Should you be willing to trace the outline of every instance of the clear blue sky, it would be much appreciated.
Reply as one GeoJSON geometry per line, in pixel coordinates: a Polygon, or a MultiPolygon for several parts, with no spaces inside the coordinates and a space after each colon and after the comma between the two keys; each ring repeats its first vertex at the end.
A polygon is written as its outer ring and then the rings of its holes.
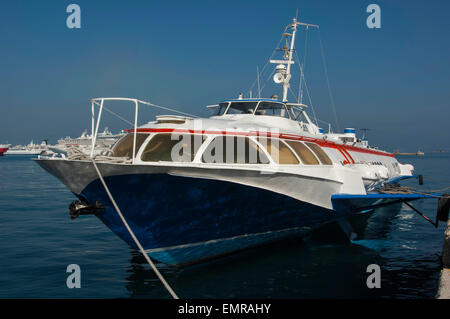
{"type": "MultiPolygon", "coordinates": [[[[208,114],[204,106],[248,90],[255,78],[257,65],[262,68],[278,41],[284,26],[290,22],[298,7],[300,20],[320,25],[332,90],[341,127],[369,128],[369,143],[388,149],[433,151],[439,148],[450,149],[450,60],[450,2],[446,1],[316,0],[292,1],[98,1],[34,1],[2,0],[0,6],[0,142],[20,143],[47,138],[52,142],[67,135],[78,136],[82,130],[90,128],[90,98],[101,96],[122,96],[135,97],[201,115],[208,114]],[[381,29],[367,29],[366,24],[366,6],[375,2],[381,6],[381,29]],[[66,24],[66,8],[71,2],[81,6],[81,29],[67,29],[66,24]]],[[[306,75],[318,117],[328,122],[334,122],[322,65],[317,32],[309,32],[306,75]]],[[[303,54],[303,38],[299,35],[297,49],[303,54]]],[[[113,130],[122,128],[117,122],[110,122],[113,130]]]]}

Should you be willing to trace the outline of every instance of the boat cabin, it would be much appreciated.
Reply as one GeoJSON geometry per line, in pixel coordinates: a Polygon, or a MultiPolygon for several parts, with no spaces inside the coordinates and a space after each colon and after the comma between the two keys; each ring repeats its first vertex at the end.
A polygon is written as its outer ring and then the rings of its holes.
{"type": "Polygon", "coordinates": [[[281,117],[290,119],[294,119],[295,117],[292,111],[290,112],[286,104],[282,102],[272,99],[238,99],[234,100],[230,100],[224,101],[218,104],[214,113],[213,116],[244,114],[258,115],[273,116],[281,117]]]}
{"type": "Polygon", "coordinates": [[[200,133],[168,132],[138,132],[135,137],[134,133],[130,133],[118,141],[112,149],[112,156],[133,158],[133,142],[136,137],[135,157],[138,163],[153,162],[163,162],[223,164],[257,164],[310,165],[333,165],[333,162],[324,149],[312,141],[303,141],[280,138],[272,138],[265,136],[243,135],[204,134],[200,133]]]}

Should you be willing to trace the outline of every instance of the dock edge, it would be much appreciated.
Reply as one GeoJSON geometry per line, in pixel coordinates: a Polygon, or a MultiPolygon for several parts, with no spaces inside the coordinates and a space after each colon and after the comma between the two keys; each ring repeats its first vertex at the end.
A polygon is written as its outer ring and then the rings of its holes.
{"type": "Polygon", "coordinates": [[[439,288],[437,296],[438,299],[450,299],[450,218],[447,222],[447,227],[445,232],[445,236],[443,250],[442,258],[443,268],[440,275],[440,279],[439,288]]]}

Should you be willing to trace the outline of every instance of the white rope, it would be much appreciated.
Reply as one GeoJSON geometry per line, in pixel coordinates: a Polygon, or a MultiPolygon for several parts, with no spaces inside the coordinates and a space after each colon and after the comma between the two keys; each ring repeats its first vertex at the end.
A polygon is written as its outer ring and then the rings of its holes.
{"type": "MultiPolygon", "coordinates": [[[[309,104],[311,108],[314,118],[315,121],[317,126],[319,126],[315,111],[310,94],[309,89],[307,85],[306,80],[304,76],[302,65],[298,56],[297,51],[295,51],[295,55],[297,62],[299,65],[301,77],[300,81],[302,81],[303,80],[306,92],[309,100],[309,104]]],[[[293,91],[292,94],[294,94],[293,91]]],[[[295,95],[294,96],[295,98],[295,95]]]]}
{"type": "MultiPolygon", "coordinates": [[[[131,164],[133,160],[129,157],[114,157],[107,154],[111,154],[111,151],[107,150],[106,151],[102,151],[101,154],[94,156],[95,160],[99,161],[100,162],[115,163],[124,164],[131,164]]],[[[83,152],[83,151],[76,147],[70,147],[67,151],[67,159],[70,160],[85,161],[90,160],[90,156],[83,152]]]]}
{"type": "Polygon", "coordinates": [[[335,106],[333,95],[332,95],[330,83],[328,75],[326,63],[323,46],[320,33],[320,29],[318,29],[319,40],[321,49],[321,52],[323,63],[326,79],[329,93],[330,100],[332,107],[334,118],[336,123],[336,127],[339,132],[340,130],[340,129],[335,106]]]}
{"type": "MultiPolygon", "coordinates": [[[[384,189],[381,189],[377,190],[381,193],[392,194],[414,194],[425,195],[430,197],[447,199],[450,198],[450,196],[442,194],[443,195],[432,194],[434,193],[438,193],[434,191],[427,191],[408,186],[394,186],[387,184],[384,189]]],[[[448,187],[441,190],[446,190],[450,188],[450,187],[448,187]]]]}
{"type": "Polygon", "coordinates": [[[152,261],[149,257],[131,229],[121,212],[119,208],[111,194],[98,168],[96,164],[94,159],[91,159],[95,169],[105,189],[105,190],[115,209],[128,231],[141,252],[157,276],[164,286],[174,299],[179,299],[175,293],[158,270],[152,261]]]}
{"type": "Polygon", "coordinates": [[[261,86],[261,90],[262,92],[264,88],[269,80],[273,75],[275,73],[276,69],[273,69],[273,70],[269,75],[263,84],[262,88],[261,86]]]}
{"type": "MultiPolygon", "coordinates": [[[[303,67],[301,71],[302,74],[301,77],[304,77],[303,72],[306,68],[307,47],[308,31],[309,27],[307,25],[306,28],[305,39],[304,50],[303,63],[303,67]]],[[[300,78],[300,85],[299,94],[298,103],[302,103],[303,97],[303,92],[302,81],[300,78]]]]}
{"type": "Polygon", "coordinates": [[[258,98],[260,98],[261,91],[260,84],[260,79],[259,75],[260,75],[259,71],[259,67],[257,65],[257,74],[258,90],[258,98]]]}
{"type": "Polygon", "coordinates": [[[450,187],[447,187],[445,188],[433,190],[428,190],[428,192],[442,192],[450,189],[450,187]]]}
{"type": "Polygon", "coordinates": [[[167,110],[184,115],[185,115],[197,118],[198,116],[191,114],[180,111],[175,110],[168,107],[161,106],[148,102],[140,100],[136,100],[140,103],[146,105],[151,106],[162,109],[167,110]]]}

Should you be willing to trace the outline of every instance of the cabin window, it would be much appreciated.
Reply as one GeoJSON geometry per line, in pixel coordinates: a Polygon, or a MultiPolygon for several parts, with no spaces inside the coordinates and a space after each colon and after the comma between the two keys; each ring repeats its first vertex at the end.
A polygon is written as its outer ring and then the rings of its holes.
{"type": "Polygon", "coordinates": [[[271,156],[274,162],[278,164],[300,164],[297,158],[283,141],[278,139],[273,139],[259,138],[258,141],[264,147],[265,147],[268,152],[271,156]]]}
{"type": "Polygon", "coordinates": [[[255,115],[260,115],[275,116],[289,118],[289,115],[287,110],[284,104],[279,103],[267,102],[261,102],[258,107],[255,113],[255,115]]]}
{"type": "MultiPolygon", "coordinates": [[[[132,158],[134,137],[134,133],[130,133],[121,138],[117,143],[113,146],[112,151],[114,157],[127,157],[132,158]]],[[[149,135],[150,134],[147,134],[137,133],[136,137],[136,141],[135,156],[143,143],[149,135]]]]}
{"type": "Polygon", "coordinates": [[[251,164],[267,164],[269,161],[258,145],[247,137],[229,136],[216,136],[206,148],[202,156],[202,163],[228,163],[251,164]]]}
{"type": "Polygon", "coordinates": [[[342,142],[347,143],[351,143],[355,142],[356,139],[353,137],[338,137],[340,138],[342,142]]]}
{"type": "Polygon", "coordinates": [[[142,153],[141,158],[143,161],[154,162],[162,161],[179,162],[191,162],[193,161],[198,150],[203,142],[203,136],[201,135],[180,134],[174,133],[170,134],[166,133],[155,135],[149,142],[142,153]]]}
{"type": "Polygon", "coordinates": [[[305,142],[305,143],[316,155],[319,159],[322,164],[325,165],[331,165],[333,164],[331,160],[328,156],[322,149],[321,147],[314,143],[305,142]]]}
{"type": "Polygon", "coordinates": [[[219,116],[224,114],[229,104],[228,102],[222,102],[221,104],[220,102],[215,113],[214,114],[215,116],[219,116]]]}
{"type": "Polygon", "coordinates": [[[303,113],[303,111],[299,109],[293,108],[291,108],[292,115],[294,120],[300,121],[300,119],[303,113]]]}
{"type": "Polygon", "coordinates": [[[301,160],[303,164],[308,165],[319,165],[319,161],[317,159],[308,147],[302,143],[301,142],[291,141],[286,141],[287,145],[288,143],[297,154],[301,160]]]}
{"type": "Polygon", "coordinates": [[[231,102],[231,103],[226,114],[253,114],[254,111],[257,105],[257,102],[231,102]]]}

